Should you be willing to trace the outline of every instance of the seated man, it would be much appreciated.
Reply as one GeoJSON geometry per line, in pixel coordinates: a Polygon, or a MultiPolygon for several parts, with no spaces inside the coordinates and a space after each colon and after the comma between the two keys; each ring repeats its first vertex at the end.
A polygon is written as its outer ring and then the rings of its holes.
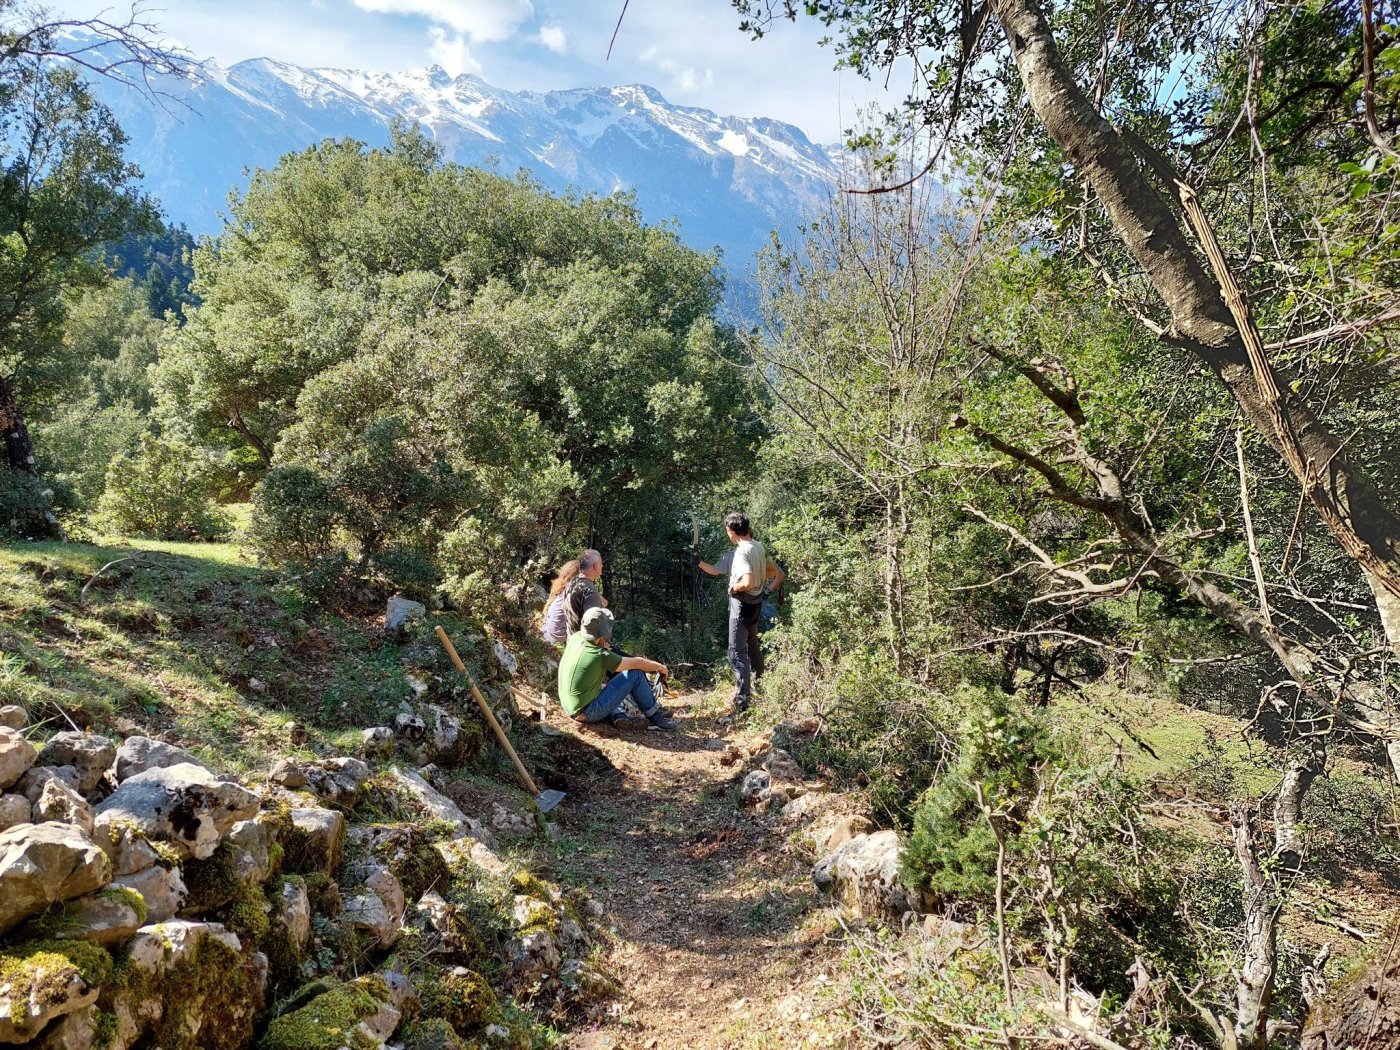
{"type": "Polygon", "coordinates": [[[617,728],[630,728],[642,724],[625,716],[623,706],[628,697],[632,698],[652,729],[672,732],[679,726],[660,705],[646,677],[647,673],[669,674],[664,664],[641,657],[623,655],[610,649],[614,620],[610,610],[596,607],[587,610],[581,621],[580,630],[568,638],[558,669],[558,692],[564,711],[578,722],[594,723],[608,719],[617,728]],[[615,672],[614,676],[605,683],[606,675],[615,672]]]}

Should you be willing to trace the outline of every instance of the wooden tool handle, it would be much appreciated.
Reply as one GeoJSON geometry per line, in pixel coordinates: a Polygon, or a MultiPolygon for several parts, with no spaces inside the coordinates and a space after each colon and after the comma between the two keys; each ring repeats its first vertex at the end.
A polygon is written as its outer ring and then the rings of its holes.
{"type": "Polygon", "coordinates": [[[442,626],[437,624],[435,631],[456,669],[466,677],[472,695],[499,742],[510,758],[519,776],[533,797],[540,793],[535,783],[519,758],[508,738],[495,717],[489,705],[479,691],[475,682],[467,670],[442,626]]]}

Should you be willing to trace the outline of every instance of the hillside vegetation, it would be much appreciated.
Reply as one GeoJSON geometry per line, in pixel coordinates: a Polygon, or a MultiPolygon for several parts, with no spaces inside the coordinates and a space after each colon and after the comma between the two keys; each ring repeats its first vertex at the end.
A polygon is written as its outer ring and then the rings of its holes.
{"type": "MultiPolygon", "coordinates": [[[[0,939],[0,1042],[122,1048],[582,1044],[1182,1047],[1400,1047],[1396,784],[1400,769],[1400,395],[1394,357],[1400,42],[1371,5],[1131,8],[1009,0],[958,10],[896,0],[801,4],[737,0],[751,33],[784,16],[822,18],[841,62],[867,75],[909,58],[923,81],[908,106],[854,136],[854,166],[872,193],[845,194],[758,260],[762,299],[751,326],[723,323],[718,259],[641,220],[628,197],[552,195],[534,181],[449,164],[420,128],[397,126],[387,146],[331,139],[289,154],[232,196],[224,229],[191,249],[137,189],[121,130],[67,66],[43,62],[57,29],[0,0],[16,45],[0,54],[0,111],[13,140],[0,190],[0,532],[0,939]],[[561,564],[593,548],[622,645],[672,666],[680,735],[600,731],[557,717],[553,654],[536,636],[544,590],[561,564]],[[729,704],[724,595],[696,565],[718,559],[739,508],[792,581],[770,600],[769,665],[752,708],[729,704]],[[535,813],[430,629],[443,623],[538,777],[573,800],[553,816],[535,813]],[[956,191],[929,181],[950,163],[956,191]]],[[[118,26],[137,63],[181,63],[118,26]]]]}

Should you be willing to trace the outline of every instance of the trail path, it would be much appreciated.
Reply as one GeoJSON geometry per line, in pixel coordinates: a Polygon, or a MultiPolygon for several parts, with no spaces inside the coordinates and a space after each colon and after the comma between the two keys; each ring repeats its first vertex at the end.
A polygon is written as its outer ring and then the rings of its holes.
{"type": "Polygon", "coordinates": [[[811,864],[772,817],[739,809],[735,781],[745,767],[720,762],[725,746],[737,738],[730,727],[705,709],[702,694],[689,694],[667,704],[683,723],[678,734],[584,728],[554,715],[553,724],[566,735],[556,742],[573,754],[575,774],[565,777],[571,795],[558,812],[564,838],[554,873],[569,883],[586,886],[606,910],[604,923],[616,929],[616,940],[606,949],[605,966],[624,986],[619,1015],[602,1025],[586,1025],[570,1034],[567,1045],[578,1050],[621,1050],[635,1048],[788,1047],[833,1045],[816,1031],[830,1003],[823,994],[840,950],[827,938],[835,920],[810,880],[811,864]]]}

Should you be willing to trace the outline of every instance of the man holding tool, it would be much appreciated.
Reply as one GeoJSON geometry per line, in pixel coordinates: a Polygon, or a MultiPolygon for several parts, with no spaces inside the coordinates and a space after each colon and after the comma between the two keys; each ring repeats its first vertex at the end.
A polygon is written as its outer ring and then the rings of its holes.
{"type": "Polygon", "coordinates": [[[735,712],[742,712],[750,706],[752,695],[752,678],[763,675],[764,662],[759,640],[759,625],[764,593],[770,579],[772,589],[782,585],[785,574],[779,565],[767,556],[764,546],[753,538],[751,526],[745,514],[734,512],[725,517],[726,532],[735,549],[714,565],[705,562],[695,555],[697,568],[710,575],[719,576],[727,567],[729,574],[728,658],[736,677],[735,712]]]}
{"type": "Polygon", "coordinates": [[[579,722],[594,723],[609,720],[616,729],[638,727],[638,720],[627,718],[623,711],[625,700],[631,697],[651,728],[663,731],[675,731],[679,726],[661,706],[646,675],[653,672],[668,678],[668,669],[664,664],[637,656],[625,656],[610,648],[614,622],[613,614],[605,608],[595,607],[584,612],[579,629],[569,637],[559,664],[557,684],[561,706],[570,717],[579,722]],[[614,676],[604,683],[608,673],[614,676]]]}

